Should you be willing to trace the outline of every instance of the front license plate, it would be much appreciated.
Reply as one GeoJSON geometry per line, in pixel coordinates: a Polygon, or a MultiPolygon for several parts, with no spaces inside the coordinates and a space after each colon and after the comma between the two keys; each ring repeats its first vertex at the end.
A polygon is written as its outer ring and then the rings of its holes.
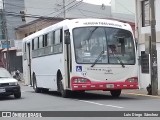
{"type": "Polygon", "coordinates": [[[6,92],[5,88],[0,88],[0,93],[6,92]]]}
{"type": "Polygon", "coordinates": [[[114,84],[108,84],[107,83],[106,88],[114,88],[114,84]]]}

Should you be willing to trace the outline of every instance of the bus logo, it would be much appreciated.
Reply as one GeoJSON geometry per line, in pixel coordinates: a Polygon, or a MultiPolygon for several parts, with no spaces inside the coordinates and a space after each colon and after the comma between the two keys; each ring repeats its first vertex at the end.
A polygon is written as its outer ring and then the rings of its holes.
{"type": "Polygon", "coordinates": [[[82,66],[76,66],[76,72],[82,72],[82,66]]]}

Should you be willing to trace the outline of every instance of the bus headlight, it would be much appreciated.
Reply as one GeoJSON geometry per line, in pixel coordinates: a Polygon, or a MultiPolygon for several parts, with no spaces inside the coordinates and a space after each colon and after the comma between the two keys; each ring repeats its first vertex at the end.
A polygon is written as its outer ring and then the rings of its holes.
{"type": "Polygon", "coordinates": [[[75,83],[90,83],[90,79],[89,81],[88,79],[79,77],[76,77],[72,79],[72,82],[75,83]]]}
{"type": "Polygon", "coordinates": [[[128,78],[125,82],[136,83],[138,82],[138,78],[136,77],[130,77],[132,78],[128,78]]]}

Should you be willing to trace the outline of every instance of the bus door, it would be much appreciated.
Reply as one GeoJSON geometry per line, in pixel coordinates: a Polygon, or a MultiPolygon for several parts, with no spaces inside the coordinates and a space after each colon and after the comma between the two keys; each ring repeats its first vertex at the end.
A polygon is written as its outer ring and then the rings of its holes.
{"type": "Polygon", "coordinates": [[[31,49],[30,45],[31,47],[30,43],[27,43],[27,51],[28,49],[27,54],[28,52],[27,57],[27,65],[28,63],[27,71],[28,73],[27,72],[28,78],[28,82],[29,80],[30,85],[32,85],[31,76],[31,49]]]}
{"type": "Polygon", "coordinates": [[[70,47],[71,49],[70,44],[70,35],[69,30],[65,30],[64,33],[64,35],[65,47],[64,47],[66,52],[64,53],[66,54],[65,57],[65,69],[66,67],[65,71],[66,75],[66,78],[65,81],[66,79],[65,83],[68,89],[69,87],[70,89],[70,78],[71,64],[71,52],[70,47]]]}

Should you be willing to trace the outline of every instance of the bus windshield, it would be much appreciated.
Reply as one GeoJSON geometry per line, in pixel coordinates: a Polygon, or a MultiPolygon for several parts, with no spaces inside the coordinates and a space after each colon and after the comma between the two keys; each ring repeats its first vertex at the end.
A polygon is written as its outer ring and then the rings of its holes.
{"type": "Polygon", "coordinates": [[[117,28],[105,27],[82,27],[78,28],[74,28],[73,31],[73,37],[75,52],[75,58],[77,63],[82,64],[84,63],[89,64],[120,64],[131,65],[135,64],[135,49],[133,39],[133,37],[130,31],[125,30],[117,28]]]}

